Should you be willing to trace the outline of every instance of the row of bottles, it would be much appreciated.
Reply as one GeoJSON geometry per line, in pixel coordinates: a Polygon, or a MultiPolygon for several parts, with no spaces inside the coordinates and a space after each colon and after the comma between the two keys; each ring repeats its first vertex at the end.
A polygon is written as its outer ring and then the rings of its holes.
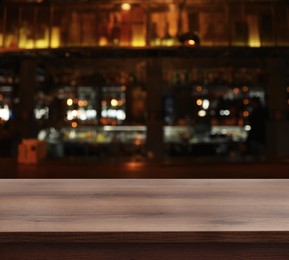
{"type": "MultiPolygon", "coordinates": [[[[62,41],[66,42],[68,45],[73,44],[77,45],[82,44],[87,46],[96,44],[99,46],[128,46],[139,47],[146,46],[147,42],[151,46],[172,46],[177,44],[176,31],[174,35],[172,35],[171,30],[172,24],[168,21],[169,17],[168,15],[161,25],[160,25],[158,20],[152,22],[150,28],[149,36],[146,30],[146,22],[144,10],[140,8],[137,8],[131,13],[124,11],[110,13],[101,15],[98,22],[93,20],[93,15],[89,15],[81,18],[75,11],[71,15],[71,20],[68,35],[62,35],[62,41]],[[90,16],[90,22],[85,27],[84,23],[90,16]],[[97,24],[96,28],[91,27],[91,24],[97,24]]],[[[65,20],[62,24],[66,24],[65,20]]]]}
{"type": "Polygon", "coordinates": [[[53,7],[40,5],[35,8],[28,7],[9,6],[5,8],[0,8],[0,14],[3,18],[0,22],[0,47],[18,49],[51,48],[81,46],[93,47],[98,46],[123,46],[134,47],[157,46],[173,46],[181,44],[190,45],[199,44],[203,46],[247,46],[254,47],[278,45],[288,46],[289,41],[288,32],[288,7],[281,11],[273,5],[261,8],[257,5],[253,12],[241,5],[223,6],[219,7],[200,5],[184,7],[180,4],[169,4],[146,6],[146,4],[128,4],[123,8],[112,6],[104,8],[100,5],[83,6],[79,5],[75,8],[63,5],[53,7]],[[194,41],[180,40],[183,35],[196,37],[189,39],[194,41]]]}
{"type": "Polygon", "coordinates": [[[96,10],[90,10],[81,11],[56,9],[44,18],[41,17],[41,9],[38,10],[38,17],[21,16],[21,12],[19,10],[19,18],[15,19],[11,17],[6,21],[5,30],[1,32],[2,25],[0,20],[0,46],[13,49],[18,48],[23,49],[68,47],[77,46],[126,46],[133,47],[156,46],[172,46],[178,44],[177,36],[186,28],[177,28],[177,16],[178,12],[176,7],[167,12],[156,12],[149,15],[142,6],[136,6],[129,10],[117,10],[101,12],[97,15],[96,10]]]}
{"type": "Polygon", "coordinates": [[[265,84],[265,79],[266,79],[264,70],[260,68],[241,68],[237,69],[230,67],[221,67],[209,68],[196,67],[189,69],[165,69],[163,77],[164,81],[167,87],[178,86],[190,86],[201,82],[207,85],[223,85],[246,84],[253,83],[256,85],[261,85],[265,84]]]}

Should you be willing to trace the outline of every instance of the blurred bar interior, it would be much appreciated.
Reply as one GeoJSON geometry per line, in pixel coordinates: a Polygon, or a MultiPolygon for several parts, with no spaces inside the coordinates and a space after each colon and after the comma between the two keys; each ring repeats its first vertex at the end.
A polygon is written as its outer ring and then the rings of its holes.
{"type": "Polygon", "coordinates": [[[237,158],[251,154],[247,146],[247,137],[251,130],[252,99],[257,97],[269,113],[263,128],[267,140],[262,150],[252,155],[278,157],[289,156],[289,1],[267,0],[254,1],[180,0],[112,1],[92,0],[2,0],[0,6],[0,157],[13,157],[17,155],[17,146],[23,138],[37,138],[46,142],[49,157],[79,156],[122,157],[136,155],[152,158],[160,156],[195,156],[204,157],[217,156],[237,158]]]}

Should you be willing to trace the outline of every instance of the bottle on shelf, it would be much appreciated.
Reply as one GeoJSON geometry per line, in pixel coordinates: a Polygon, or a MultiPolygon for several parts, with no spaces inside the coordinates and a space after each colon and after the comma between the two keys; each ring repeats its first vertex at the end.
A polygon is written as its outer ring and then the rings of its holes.
{"type": "Polygon", "coordinates": [[[80,19],[79,14],[76,12],[72,12],[70,17],[71,19],[70,25],[69,28],[69,40],[68,44],[71,46],[79,45],[80,43],[81,34],[80,19]]]}
{"type": "Polygon", "coordinates": [[[143,8],[134,8],[132,15],[132,36],[131,43],[133,47],[142,47],[146,45],[146,39],[145,20],[145,16],[143,8]]]}
{"type": "Polygon", "coordinates": [[[175,41],[173,37],[170,35],[169,30],[169,24],[170,23],[166,22],[165,27],[165,34],[163,38],[162,39],[162,45],[165,46],[173,46],[175,41]]]}
{"type": "Polygon", "coordinates": [[[105,27],[106,26],[102,26],[100,30],[99,38],[98,43],[98,45],[104,47],[104,46],[108,46],[109,42],[109,36],[105,27]]]}
{"type": "Polygon", "coordinates": [[[116,15],[115,14],[113,20],[114,18],[113,26],[111,30],[111,39],[112,45],[116,45],[115,46],[120,44],[121,29],[120,28],[118,24],[118,20],[116,15]]]}
{"type": "Polygon", "coordinates": [[[161,40],[157,32],[157,26],[156,22],[153,22],[151,26],[150,39],[150,46],[160,46],[161,44],[161,40]]]}
{"type": "Polygon", "coordinates": [[[99,18],[98,33],[98,45],[102,47],[110,45],[109,44],[110,38],[111,38],[109,34],[108,25],[108,17],[106,15],[102,14],[99,18]]]}

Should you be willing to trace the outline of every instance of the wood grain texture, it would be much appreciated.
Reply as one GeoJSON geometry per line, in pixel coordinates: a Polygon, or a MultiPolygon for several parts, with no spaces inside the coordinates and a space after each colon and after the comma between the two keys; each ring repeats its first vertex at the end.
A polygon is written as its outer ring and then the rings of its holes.
{"type": "Polygon", "coordinates": [[[289,180],[167,180],[118,180],[24,180],[0,180],[0,232],[155,232],[200,232],[275,231],[289,232],[289,180]]]}
{"type": "Polygon", "coordinates": [[[0,180],[0,260],[23,259],[141,259],[279,259],[289,259],[289,180],[159,180],[112,179],[108,180],[52,180],[24,180],[0,180]]]}

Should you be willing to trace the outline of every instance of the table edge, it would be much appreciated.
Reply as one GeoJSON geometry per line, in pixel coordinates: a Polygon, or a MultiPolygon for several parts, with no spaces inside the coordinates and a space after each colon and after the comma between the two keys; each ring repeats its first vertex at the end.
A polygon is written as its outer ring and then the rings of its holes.
{"type": "Polygon", "coordinates": [[[152,232],[146,231],[148,232],[0,232],[0,244],[11,243],[92,243],[289,243],[289,231],[235,231],[197,232],[187,231],[189,232],[152,232]]]}

